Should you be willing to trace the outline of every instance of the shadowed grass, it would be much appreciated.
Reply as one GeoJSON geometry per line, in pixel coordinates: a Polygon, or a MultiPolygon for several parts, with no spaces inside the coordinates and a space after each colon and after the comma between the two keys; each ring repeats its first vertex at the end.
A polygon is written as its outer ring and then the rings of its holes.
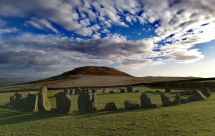
{"type": "MultiPolygon", "coordinates": [[[[105,104],[109,102],[115,102],[118,108],[124,108],[124,100],[132,100],[133,102],[140,103],[140,95],[144,92],[150,90],[154,92],[157,90],[164,92],[164,88],[153,88],[141,87],[139,93],[118,93],[120,92],[118,88],[112,89],[107,89],[105,94],[102,93],[102,89],[97,91],[97,95],[98,107],[96,112],[80,113],[78,111],[77,103],[78,95],[71,95],[71,109],[70,113],[65,115],[61,114],[44,113],[44,114],[24,112],[8,108],[4,105],[9,101],[9,97],[15,93],[0,93],[0,135],[75,135],[79,136],[84,135],[99,135],[110,136],[116,135],[120,136],[133,135],[156,135],[160,136],[173,135],[197,135],[201,136],[206,135],[215,135],[215,90],[210,89],[212,92],[212,97],[204,101],[200,101],[168,107],[162,107],[162,103],[159,94],[155,93],[146,93],[151,99],[152,103],[157,104],[160,108],[152,109],[124,110],[126,109],[114,111],[104,111],[105,104]],[[107,93],[111,90],[113,90],[117,93],[111,94],[107,93]]],[[[51,103],[52,107],[56,108],[56,100],[53,96],[62,89],[57,91],[48,91],[48,96],[51,103]]],[[[175,94],[166,93],[173,102],[175,94]]],[[[23,92],[22,94],[26,97],[29,92],[23,92]]],[[[172,91],[181,91],[185,89],[176,89],[172,91]]],[[[137,91],[137,88],[133,89],[137,91]]]]}

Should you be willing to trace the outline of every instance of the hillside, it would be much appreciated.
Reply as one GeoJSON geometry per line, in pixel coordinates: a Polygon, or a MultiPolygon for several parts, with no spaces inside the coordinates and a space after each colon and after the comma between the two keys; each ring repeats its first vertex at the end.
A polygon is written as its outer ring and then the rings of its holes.
{"type": "Polygon", "coordinates": [[[117,70],[113,68],[107,67],[90,66],[86,66],[82,67],[76,68],[70,71],[66,72],[63,73],[57,76],[55,76],[47,79],[51,79],[62,78],[69,77],[75,75],[83,75],[100,76],[127,76],[131,77],[132,76],[128,74],[121,71],[117,70]]]}

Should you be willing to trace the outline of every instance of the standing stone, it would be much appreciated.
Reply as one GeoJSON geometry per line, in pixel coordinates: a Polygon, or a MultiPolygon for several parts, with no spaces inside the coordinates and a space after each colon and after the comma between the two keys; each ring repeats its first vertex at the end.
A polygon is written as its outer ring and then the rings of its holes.
{"type": "Polygon", "coordinates": [[[198,90],[194,89],[193,92],[194,95],[190,95],[188,99],[190,101],[196,101],[200,100],[204,100],[207,98],[198,90]]]}
{"type": "Polygon", "coordinates": [[[161,98],[163,106],[164,107],[172,106],[173,105],[170,100],[170,98],[165,95],[166,94],[160,93],[161,98]]]}
{"type": "Polygon", "coordinates": [[[37,107],[38,100],[38,96],[35,94],[29,93],[27,96],[26,100],[25,101],[25,109],[24,110],[28,112],[35,112],[37,107]]]}
{"type": "Polygon", "coordinates": [[[24,110],[25,105],[26,97],[25,97],[21,99],[20,100],[17,107],[18,110],[24,110]]]}
{"type": "Polygon", "coordinates": [[[85,92],[87,92],[85,93],[89,92],[89,88],[86,88],[85,92]]]}
{"type": "Polygon", "coordinates": [[[73,88],[71,88],[70,91],[70,95],[74,94],[73,93],[73,88]]]}
{"type": "Polygon", "coordinates": [[[199,97],[199,100],[205,100],[207,98],[198,90],[194,89],[193,92],[193,94],[198,97],[199,97]]]}
{"type": "Polygon", "coordinates": [[[140,97],[141,103],[141,108],[150,108],[152,104],[150,98],[146,95],[148,94],[143,93],[140,97]]]}
{"type": "Polygon", "coordinates": [[[165,92],[171,92],[171,90],[169,86],[169,85],[166,84],[165,87],[165,92]]]}
{"type": "Polygon", "coordinates": [[[201,93],[207,97],[208,99],[211,95],[211,94],[208,88],[206,87],[201,86],[201,93]]]}
{"type": "Polygon", "coordinates": [[[140,105],[135,103],[130,100],[126,100],[124,103],[125,109],[136,109],[140,108],[140,105]]]}
{"type": "Polygon", "coordinates": [[[85,93],[86,92],[86,88],[82,88],[81,93],[85,93]]]}
{"type": "Polygon", "coordinates": [[[92,95],[92,99],[89,103],[87,110],[88,111],[96,111],[97,107],[97,97],[95,93],[93,94],[92,95]]]}
{"type": "Polygon", "coordinates": [[[12,109],[12,105],[15,99],[15,95],[14,95],[10,97],[10,101],[7,105],[7,107],[11,107],[12,109]]]}
{"type": "Polygon", "coordinates": [[[15,96],[15,100],[13,102],[12,108],[15,109],[17,109],[19,102],[23,97],[23,95],[18,93],[16,93],[15,96]]]}
{"type": "Polygon", "coordinates": [[[78,106],[79,112],[87,112],[88,107],[89,103],[92,99],[92,95],[89,93],[82,93],[84,94],[80,94],[78,98],[78,106]]]}
{"type": "Polygon", "coordinates": [[[56,94],[56,100],[57,112],[60,113],[68,113],[70,110],[71,103],[71,99],[68,93],[62,92],[60,92],[56,94]]]}
{"type": "Polygon", "coordinates": [[[181,100],[179,93],[176,93],[175,99],[172,103],[175,105],[179,105],[181,100]]]}
{"type": "Polygon", "coordinates": [[[70,94],[70,89],[64,89],[64,92],[70,94]]]}
{"type": "Polygon", "coordinates": [[[125,89],[120,89],[120,93],[125,93],[125,89]]]}
{"type": "Polygon", "coordinates": [[[78,93],[79,88],[75,88],[75,94],[79,94],[78,93]]]}
{"type": "Polygon", "coordinates": [[[106,104],[105,109],[105,110],[110,111],[118,110],[117,109],[116,104],[114,102],[110,102],[106,104]]]}
{"type": "MultiPolygon", "coordinates": [[[[52,107],[51,106],[50,102],[47,96],[47,90],[46,86],[41,86],[41,88],[38,95],[38,108],[39,112],[41,112],[50,111],[52,107]]],[[[68,92],[67,93],[68,95],[68,92]]]]}
{"type": "Polygon", "coordinates": [[[132,92],[133,90],[132,85],[127,85],[126,89],[127,87],[127,92],[132,92]]]}
{"type": "Polygon", "coordinates": [[[96,89],[92,89],[92,93],[96,93],[96,89]]]}

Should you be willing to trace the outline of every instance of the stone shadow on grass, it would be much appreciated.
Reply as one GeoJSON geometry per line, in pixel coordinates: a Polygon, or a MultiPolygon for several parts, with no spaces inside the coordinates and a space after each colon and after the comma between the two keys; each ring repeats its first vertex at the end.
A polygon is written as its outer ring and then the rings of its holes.
{"type": "Polygon", "coordinates": [[[157,109],[159,108],[153,108],[143,109],[139,108],[141,109],[120,109],[113,111],[107,111],[103,109],[102,110],[98,110],[93,112],[79,112],[77,111],[72,113],[73,116],[77,116],[79,117],[80,115],[80,118],[88,118],[94,116],[103,115],[114,114],[127,112],[131,112],[133,111],[138,112],[142,112],[148,110],[152,110],[157,109]]]}
{"type": "Polygon", "coordinates": [[[12,109],[9,108],[4,105],[0,105],[0,109],[9,109],[12,111],[3,112],[5,111],[1,112],[0,110],[0,126],[4,125],[8,125],[20,123],[39,120],[50,118],[53,118],[61,116],[65,116],[65,114],[56,114],[49,112],[41,113],[35,112],[37,113],[29,112],[25,112],[20,110],[12,109]]]}

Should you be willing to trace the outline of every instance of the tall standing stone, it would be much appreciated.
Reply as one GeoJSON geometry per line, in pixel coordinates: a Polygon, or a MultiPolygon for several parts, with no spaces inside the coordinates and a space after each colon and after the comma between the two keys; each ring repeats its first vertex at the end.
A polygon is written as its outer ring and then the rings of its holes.
{"type": "Polygon", "coordinates": [[[70,95],[74,94],[73,93],[73,88],[71,88],[70,91],[70,95]]]}
{"type": "Polygon", "coordinates": [[[152,104],[150,98],[146,95],[148,94],[143,93],[140,97],[141,103],[141,108],[148,108],[152,107],[152,104]]]}
{"type": "Polygon", "coordinates": [[[18,93],[15,94],[15,99],[13,103],[12,108],[17,109],[18,107],[19,102],[23,97],[23,95],[18,93]]]}
{"type": "Polygon", "coordinates": [[[169,86],[169,85],[166,84],[165,87],[165,92],[171,92],[171,90],[169,86]]]}
{"type": "Polygon", "coordinates": [[[91,93],[82,93],[84,94],[80,94],[78,98],[78,106],[79,112],[87,112],[88,107],[89,103],[92,99],[92,97],[91,93]]]}
{"type": "Polygon", "coordinates": [[[132,92],[133,90],[132,85],[127,85],[126,89],[127,87],[127,92],[132,92]]]}
{"type": "Polygon", "coordinates": [[[47,90],[46,86],[41,86],[41,88],[38,95],[38,108],[39,112],[41,112],[50,111],[52,107],[51,106],[50,102],[47,96],[47,90]]]}
{"type": "Polygon", "coordinates": [[[92,95],[92,99],[89,103],[87,110],[88,111],[96,111],[97,107],[97,97],[95,93],[93,94],[92,95]]]}
{"type": "Polygon", "coordinates": [[[68,113],[70,110],[71,103],[71,99],[68,93],[62,92],[60,92],[56,94],[56,100],[57,112],[60,113],[68,113]]]}
{"type": "Polygon", "coordinates": [[[92,93],[96,93],[96,89],[92,89],[92,93]]]}
{"type": "Polygon", "coordinates": [[[175,99],[172,103],[175,105],[179,105],[181,100],[179,93],[176,93],[175,99]]]}
{"type": "Polygon", "coordinates": [[[26,100],[25,101],[25,109],[24,110],[28,112],[35,112],[37,107],[38,100],[38,96],[35,94],[29,93],[27,96],[26,100]]]}
{"type": "Polygon", "coordinates": [[[26,97],[25,97],[21,99],[20,100],[17,107],[18,110],[24,110],[26,97]]]}
{"type": "Polygon", "coordinates": [[[162,93],[160,93],[161,98],[163,106],[164,107],[172,106],[173,105],[172,102],[171,102],[169,97],[168,97],[162,93]]]}
{"type": "Polygon", "coordinates": [[[95,93],[94,94],[88,93],[82,93],[84,94],[80,94],[78,98],[78,106],[79,112],[95,111],[97,108],[97,97],[95,93]]]}

